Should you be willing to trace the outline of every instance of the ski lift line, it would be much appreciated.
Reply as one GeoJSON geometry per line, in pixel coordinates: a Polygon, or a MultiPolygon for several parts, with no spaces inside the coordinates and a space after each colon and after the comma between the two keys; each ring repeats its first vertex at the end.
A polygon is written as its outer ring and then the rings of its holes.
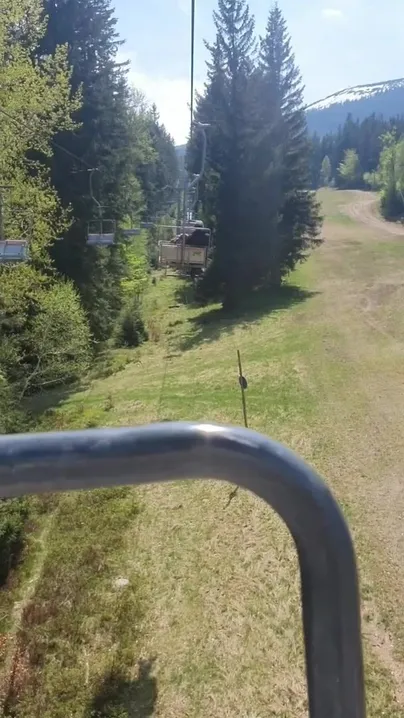
{"type": "Polygon", "coordinates": [[[241,486],[265,500],[283,519],[295,542],[300,568],[307,679],[310,718],[365,718],[365,709],[358,583],[355,555],[351,537],[341,511],[327,486],[306,463],[285,447],[251,430],[205,424],[171,422],[134,428],[107,429],[0,436],[0,493],[3,499],[36,493],[79,490],[185,479],[219,479],[241,486]]]}
{"type": "MultiPolygon", "coordinates": [[[[88,169],[90,169],[90,165],[83,159],[79,157],[69,150],[64,147],[54,140],[50,139],[50,143],[55,147],[77,161],[81,163],[88,169]]],[[[7,117],[9,119],[18,127],[27,131],[29,134],[34,135],[35,133],[27,127],[27,125],[18,120],[0,106],[0,113],[7,117]]]]}
{"type": "Polygon", "coordinates": [[[193,121],[194,95],[194,70],[195,48],[195,4],[196,0],[191,0],[191,70],[190,74],[191,78],[191,91],[190,106],[190,138],[192,141],[193,121]]]}
{"type": "Polygon", "coordinates": [[[11,185],[0,185],[0,265],[8,264],[12,264],[29,261],[29,254],[28,239],[23,237],[7,239],[4,235],[4,217],[3,213],[4,209],[3,195],[3,191],[11,189],[11,185]]]}
{"type": "Polygon", "coordinates": [[[92,201],[96,204],[98,211],[98,220],[93,220],[88,223],[87,238],[86,245],[93,246],[108,247],[115,244],[116,230],[116,221],[112,219],[103,219],[103,205],[98,201],[94,195],[92,180],[94,172],[99,171],[98,168],[89,168],[89,190],[92,201]]]}

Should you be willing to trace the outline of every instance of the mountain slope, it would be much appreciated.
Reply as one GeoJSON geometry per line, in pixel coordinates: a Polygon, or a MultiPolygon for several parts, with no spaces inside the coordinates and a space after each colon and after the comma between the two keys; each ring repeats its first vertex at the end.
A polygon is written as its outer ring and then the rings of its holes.
{"type": "Polygon", "coordinates": [[[346,120],[347,115],[351,113],[354,119],[363,119],[371,114],[382,115],[386,118],[404,114],[404,78],[389,81],[351,87],[337,92],[315,103],[308,108],[307,119],[310,132],[316,132],[321,135],[334,131],[346,120]]]}

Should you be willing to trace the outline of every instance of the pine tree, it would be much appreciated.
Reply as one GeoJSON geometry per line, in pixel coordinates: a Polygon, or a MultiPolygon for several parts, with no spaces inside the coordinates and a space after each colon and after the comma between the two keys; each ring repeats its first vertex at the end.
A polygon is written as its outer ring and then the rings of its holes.
{"type": "Polygon", "coordinates": [[[156,106],[151,108],[144,108],[143,111],[148,139],[152,153],[146,161],[140,163],[135,172],[141,183],[144,199],[144,209],[143,214],[145,219],[153,217],[167,208],[169,204],[175,200],[177,189],[176,185],[178,177],[178,164],[174,142],[160,120],[156,106]]]}
{"type": "Polygon", "coordinates": [[[211,61],[208,66],[208,81],[204,95],[198,102],[197,119],[210,123],[207,171],[205,185],[208,213],[213,214],[215,223],[215,247],[213,261],[203,281],[202,289],[206,295],[215,295],[223,299],[225,305],[229,307],[235,304],[243,283],[248,237],[248,209],[244,192],[246,177],[249,117],[248,84],[253,68],[252,57],[254,50],[254,21],[244,0],[218,0],[218,10],[213,13],[216,30],[216,40],[210,47],[211,61]]]}
{"type": "Polygon", "coordinates": [[[320,175],[320,184],[324,187],[328,187],[330,183],[331,179],[331,173],[332,171],[330,159],[328,155],[325,155],[322,161],[320,175]]]}
{"type": "Polygon", "coordinates": [[[102,250],[85,246],[87,222],[98,217],[97,206],[90,196],[88,168],[98,168],[98,172],[94,174],[94,194],[104,208],[103,217],[119,220],[133,211],[128,190],[133,176],[133,158],[130,121],[128,114],[128,92],[125,67],[115,59],[120,43],[115,28],[116,22],[109,0],[45,0],[45,13],[48,18],[47,30],[39,49],[40,57],[52,53],[57,45],[67,44],[69,61],[72,67],[72,88],[82,90],[82,106],[75,118],[81,127],[74,133],[62,133],[57,139],[59,144],[84,161],[79,162],[56,147],[52,164],[52,180],[65,207],[71,207],[74,219],[71,228],[62,241],[55,243],[54,258],[58,270],[74,281],[79,289],[96,338],[107,338],[121,304],[120,281],[125,269],[122,254],[119,247],[102,250]]]}
{"type": "Polygon", "coordinates": [[[296,65],[285,21],[279,8],[276,4],[269,13],[265,36],[261,40],[258,75],[256,80],[255,103],[255,112],[259,130],[254,150],[255,162],[254,178],[257,209],[255,227],[257,257],[254,261],[262,276],[266,274],[271,285],[279,286],[284,275],[306,256],[307,252],[321,241],[318,236],[321,223],[318,204],[310,187],[309,143],[303,101],[303,88],[299,71],[296,65]]]}

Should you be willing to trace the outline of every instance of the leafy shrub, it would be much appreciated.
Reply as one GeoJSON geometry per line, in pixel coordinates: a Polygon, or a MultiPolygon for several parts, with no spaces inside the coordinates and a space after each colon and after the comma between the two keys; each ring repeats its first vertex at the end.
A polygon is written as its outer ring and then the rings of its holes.
{"type": "Polygon", "coordinates": [[[0,371],[0,434],[14,433],[26,430],[26,418],[19,404],[19,398],[9,384],[5,376],[0,371]]]}
{"type": "Polygon", "coordinates": [[[60,280],[49,289],[42,292],[39,298],[38,311],[27,329],[27,342],[30,348],[31,370],[30,385],[35,388],[60,384],[81,378],[88,368],[90,362],[91,346],[91,339],[89,327],[77,293],[71,284],[60,280]]]}
{"type": "Polygon", "coordinates": [[[6,379],[20,397],[28,391],[59,384],[80,377],[87,369],[90,358],[91,337],[86,317],[80,305],[78,294],[70,283],[62,281],[55,281],[37,271],[29,265],[13,267],[13,272],[1,269],[0,296],[0,367],[6,379]]]}
{"type": "Polygon", "coordinates": [[[137,298],[132,298],[124,306],[118,318],[115,329],[113,339],[115,347],[136,347],[148,339],[148,335],[141,315],[139,302],[137,298]]]}
{"type": "Polygon", "coordinates": [[[380,207],[382,215],[387,219],[395,219],[403,215],[404,207],[403,201],[394,183],[390,183],[382,189],[380,207]]]}

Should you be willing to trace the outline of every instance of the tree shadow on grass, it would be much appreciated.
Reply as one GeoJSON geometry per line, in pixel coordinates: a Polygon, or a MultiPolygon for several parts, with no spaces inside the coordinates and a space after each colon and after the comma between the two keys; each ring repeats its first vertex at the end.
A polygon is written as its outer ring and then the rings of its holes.
{"type": "Polygon", "coordinates": [[[176,288],[175,293],[175,299],[178,304],[184,304],[190,306],[198,306],[195,300],[195,283],[189,280],[182,283],[176,288]]]}
{"type": "Polygon", "coordinates": [[[158,694],[156,678],[150,675],[156,658],[146,660],[140,660],[138,664],[138,678],[129,681],[119,670],[112,670],[101,681],[86,714],[86,718],[147,718],[154,714],[158,694]]]}
{"type": "Polygon", "coordinates": [[[180,338],[180,349],[185,351],[205,342],[212,342],[218,340],[223,334],[230,333],[238,326],[246,326],[255,322],[268,314],[291,307],[304,301],[318,294],[318,292],[308,290],[292,285],[285,285],[275,292],[260,290],[255,291],[238,309],[231,312],[219,307],[207,308],[203,313],[189,320],[193,330],[190,335],[180,338]]]}

